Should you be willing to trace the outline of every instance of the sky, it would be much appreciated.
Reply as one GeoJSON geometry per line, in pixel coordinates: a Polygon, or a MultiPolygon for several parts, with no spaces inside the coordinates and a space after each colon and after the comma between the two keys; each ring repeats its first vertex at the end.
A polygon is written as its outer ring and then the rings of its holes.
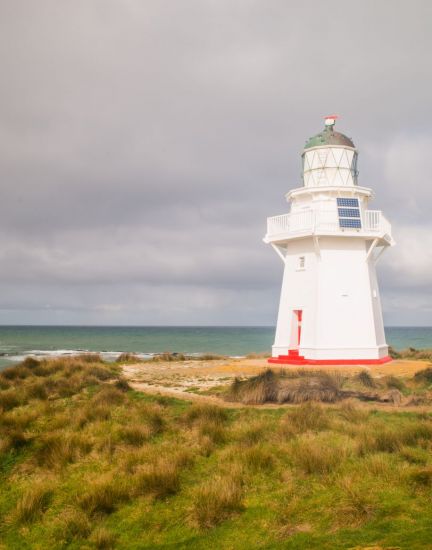
{"type": "Polygon", "coordinates": [[[276,320],[283,265],[270,246],[263,243],[267,216],[288,212],[284,193],[300,185],[301,152],[307,138],[322,130],[324,115],[339,113],[337,129],[352,137],[359,151],[359,184],[375,190],[374,209],[382,209],[391,222],[397,246],[385,252],[378,266],[385,325],[432,325],[432,132],[431,0],[328,1],[252,0],[0,0],[0,324],[203,325],[273,325],[276,320]]]}

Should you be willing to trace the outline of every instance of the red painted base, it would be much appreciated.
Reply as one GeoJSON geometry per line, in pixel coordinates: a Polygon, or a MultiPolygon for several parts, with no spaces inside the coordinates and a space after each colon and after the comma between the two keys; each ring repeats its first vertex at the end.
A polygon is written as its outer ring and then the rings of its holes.
{"type": "Polygon", "coordinates": [[[289,350],[289,355],[280,355],[277,357],[272,357],[268,359],[268,363],[272,364],[303,365],[375,365],[384,364],[392,361],[392,357],[388,356],[376,359],[309,359],[299,355],[298,350],[289,350]]]}

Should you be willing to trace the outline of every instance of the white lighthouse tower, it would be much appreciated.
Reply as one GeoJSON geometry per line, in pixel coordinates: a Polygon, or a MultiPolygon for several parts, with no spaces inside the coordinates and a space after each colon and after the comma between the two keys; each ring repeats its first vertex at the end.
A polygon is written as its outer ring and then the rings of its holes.
{"type": "Polygon", "coordinates": [[[289,213],[269,218],[264,242],[271,244],[284,264],[284,272],[275,340],[269,362],[285,364],[371,364],[389,362],[375,267],[377,261],[383,251],[394,244],[391,234],[391,226],[380,210],[369,210],[369,201],[373,195],[372,190],[357,184],[357,151],[351,139],[334,130],[336,115],[326,117],[324,130],[308,140],[302,153],[303,167],[303,186],[289,191],[285,197],[291,206],[289,213]]]}

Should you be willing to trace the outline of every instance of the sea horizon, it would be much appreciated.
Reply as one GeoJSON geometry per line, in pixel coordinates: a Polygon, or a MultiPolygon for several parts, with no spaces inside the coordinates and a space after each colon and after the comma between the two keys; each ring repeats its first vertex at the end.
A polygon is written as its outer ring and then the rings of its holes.
{"type": "MultiPolygon", "coordinates": [[[[44,357],[66,356],[84,352],[99,353],[106,361],[115,360],[121,352],[131,352],[144,359],[156,354],[166,352],[196,355],[207,353],[231,356],[244,356],[250,353],[261,353],[270,352],[276,327],[268,325],[42,325],[0,325],[0,368],[19,362],[27,356],[44,357]]],[[[387,344],[398,350],[410,347],[418,349],[432,348],[432,326],[385,326],[387,344]]]]}

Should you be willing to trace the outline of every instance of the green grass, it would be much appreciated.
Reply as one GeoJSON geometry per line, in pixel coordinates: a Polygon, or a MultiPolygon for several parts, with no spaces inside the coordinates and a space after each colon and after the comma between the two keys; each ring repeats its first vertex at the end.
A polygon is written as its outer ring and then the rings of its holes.
{"type": "MultiPolygon", "coordinates": [[[[118,366],[104,364],[96,356],[50,361],[29,360],[0,375],[0,548],[23,549],[37,548],[204,549],[210,548],[339,549],[371,547],[411,549],[429,548],[432,537],[432,416],[428,413],[375,411],[348,400],[325,406],[310,402],[266,409],[255,407],[231,409],[210,405],[194,404],[166,397],[154,397],[131,390],[122,377],[118,366]]],[[[384,392],[390,386],[427,392],[430,382],[428,371],[410,380],[386,379],[380,383],[384,392]]],[[[271,375],[248,386],[252,403],[273,392],[271,375]]],[[[301,395],[328,397],[330,390],[339,391],[342,381],[322,378],[319,394],[301,384],[301,395]]],[[[367,377],[342,382],[344,387],[369,384],[367,377]]]]}

